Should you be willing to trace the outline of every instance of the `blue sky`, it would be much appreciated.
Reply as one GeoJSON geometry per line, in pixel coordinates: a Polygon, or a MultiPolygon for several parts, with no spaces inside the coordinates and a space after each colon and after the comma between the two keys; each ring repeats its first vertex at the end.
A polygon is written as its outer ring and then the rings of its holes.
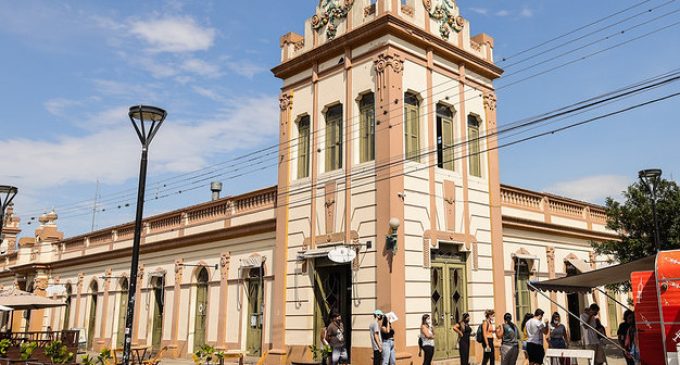
{"type": "MultiPolygon", "coordinates": [[[[268,70],[280,61],[279,36],[289,31],[302,32],[303,21],[314,13],[315,1],[160,1],[74,2],[25,0],[20,2],[0,1],[0,42],[2,46],[0,91],[3,157],[0,161],[0,183],[19,186],[15,211],[21,216],[24,235],[36,228],[26,222],[52,207],[60,214],[59,225],[69,237],[90,230],[92,202],[99,180],[101,198],[94,226],[100,228],[133,220],[140,147],[127,118],[127,107],[142,102],[167,108],[169,115],[151,148],[146,215],[195,204],[209,199],[208,181],[167,180],[277,143],[277,97],[280,83],[268,70]]],[[[680,171],[678,139],[680,130],[676,99],[599,122],[501,150],[501,182],[600,203],[607,196],[617,196],[641,168],[661,167],[666,177],[676,177],[680,171]]],[[[508,79],[496,82],[499,86],[680,21],[680,2],[665,0],[540,1],[460,0],[461,14],[470,20],[473,34],[484,32],[495,37],[495,56],[500,67],[528,58],[523,64],[507,68],[508,79]],[[503,61],[499,60],[566,32],[578,30],[552,46],[628,17],[632,19],[547,54],[542,52],[550,46],[503,61]],[[578,31],[579,27],[637,3],[643,5],[595,26],[578,31]],[[569,53],[552,62],[511,77],[511,72],[562,52],[569,53]],[[647,9],[655,9],[644,15],[632,16],[647,9]]],[[[498,92],[498,114],[500,126],[575,102],[680,67],[680,25],[672,27],[498,92]]],[[[237,178],[232,172],[217,178],[224,181],[225,194],[236,194],[275,184],[273,158],[248,165],[225,163],[211,170],[218,174],[238,168],[251,173],[237,178]]],[[[576,121],[679,90],[675,84],[569,120],[576,121]]]]}

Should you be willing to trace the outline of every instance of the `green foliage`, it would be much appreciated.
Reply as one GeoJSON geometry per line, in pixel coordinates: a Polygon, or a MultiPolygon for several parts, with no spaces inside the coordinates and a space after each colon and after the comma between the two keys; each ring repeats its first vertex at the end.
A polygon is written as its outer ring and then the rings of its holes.
{"type": "MultiPolygon", "coordinates": [[[[600,243],[591,243],[597,254],[610,256],[617,262],[624,264],[656,253],[654,241],[654,225],[651,194],[644,185],[638,182],[629,186],[623,193],[626,202],[620,203],[608,197],[606,201],[607,227],[619,233],[619,239],[600,243]]],[[[680,187],[673,181],[661,179],[656,193],[657,197],[657,215],[661,248],[663,250],[675,249],[680,248],[680,187]]],[[[624,289],[628,289],[630,284],[623,283],[624,289]]]]}
{"type": "Polygon", "coordinates": [[[106,364],[108,360],[112,359],[112,352],[109,348],[105,348],[100,351],[100,352],[97,357],[98,362],[103,365],[106,364]]]}
{"type": "Polygon", "coordinates": [[[0,340],[0,357],[6,357],[7,353],[7,350],[11,347],[12,343],[10,339],[2,339],[4,340],[0,340]]]}
{"type": "Polygon", "coordinates": [[[212,346],[207,345],[203,345],[200,349],[196,350],[192,356],[192,359],[196,365],[204,365],[217,363],[221,364],[224,358],[224,351],[218,351],[212,346]]]}
{"type": "Polygon", "coordinates": [[[317,347],[316,345],[310,345],[308,347],[312,353],[314,361],[321,360],[326,356],[332,353],[332,349],[330,346],[326,345],[322,345],[321,347],[317,347]]]}
{"type": "Polygon", "coordinates": [[[44,350],[46,356],[50,358],[52,364],[64,364],[72,362],[75,357],[74,353],[69,351],[67,346],[60,341],[56,340],[47,345],[44,350]]]}
{"type": "Polygon", "coordinates": [[[97,365],[96,358],[92,357],[89,355],[83,355],[81,358],[81,365],[97,365]]]}
{"type": "Polygon", "coordinates": [[[26,361],[30,359],[34,351],[37,347],[37,343],[35,342],[22,342],[20,346],[20,360],[26,361]]]}

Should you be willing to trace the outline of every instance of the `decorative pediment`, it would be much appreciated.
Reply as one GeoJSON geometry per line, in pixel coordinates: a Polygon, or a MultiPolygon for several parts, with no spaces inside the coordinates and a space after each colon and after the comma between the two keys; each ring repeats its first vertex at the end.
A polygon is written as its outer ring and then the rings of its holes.
{"type": "Polygon", "coordinates": [[[355,0],[320,0],[317,12],[312,18],[312,28],[317,30],[327,25],[326,33],[328,40],[332,39],[336,36],[338,24],[342,19],[346,18],[355,0]]]}
{"type": "Polygon", "coordinates": [[[458,10],[453,0],[423,0],[423,3],[430,17],[438,21],[440,26],[439,29],[441,37],[448,40],[451,30],[459,32],[463,29],[465,22],[464,18],[458,14],[458,10]]]}

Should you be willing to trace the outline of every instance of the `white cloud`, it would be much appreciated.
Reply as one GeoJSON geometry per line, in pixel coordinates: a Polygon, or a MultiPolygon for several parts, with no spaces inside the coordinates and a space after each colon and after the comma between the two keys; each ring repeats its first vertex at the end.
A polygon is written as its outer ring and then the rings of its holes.
{"type": "Polygon", "coordinates": [[[226,65],[229,70],[237,74],[248,78],[252,78],[257,74],[262,72],[266,70],[265,68],[246,60],[240,61],[232,61],[226,62],[226,65]]]}
{"type": "Polygon", "coordinates": [[[563,182],[559,182],[545,188],[546,192],[595,203],[602,203],[606,197],[610,197],[620,200],[623,192],[631,182],[630,177],[617,175],[596,175],[563,182]]]}
{"type": "Polygon", "coordinates": [[[532,9],[528,8],[529,7],[525,7],[520,11],[519,15],[526,18],[533,17],[534,14],[532,9]]]}
{"type": "Polygon", "coordinates": [[[50,114],[57,116],[64,116],[66,109],[82,105],[82,102],[77,100],[72,100],[64,98],[55,98],[47,101],[44,104],[45,107],[50,114]]]}
{"type": "MultiPolygon", "coordinates": [[[[31,139],[27,138],[0,140],[0,145],[13,152],[13,158],[0,160],[0,171],[12,171],[12,183],[22,187],[22,192],[29,196],[42,194],[41,190],[47,189],[54,190],[68,183],[92,183],[98,178],[110,184],[117,184],[137,176],[140,146],[133,129],[126,121],[127,109],[115,107],[88,117],[108,127],[82,136],[63,136],[53,140],[31,139]]],[[[212,155],[242,149],[250,149],[273,138],[278,134],[277,121],[279,113],[276,96],[258,96],[232,101],[229,108],[208,119],[192,122],[168,119],[154,139],[150,157],[153,161],[153,171],[175,173],[192,171],[206,166],[212,155]]]]}
{"type": "Polygon", "coordinates": [[[506,10],[500,10],[495,13],[495,15],[501,17],[505,17],[510,15],[510,11],[506,10]]]}
{"type": "Polygon", "coordinates": [[[475,13],[487,16],[489,12],[488,9],[484,8],[470,7],[469,10],[475,13]]]}
{"type": "Polygon", "coordinates": [[[199,95],[203,96],[215,101],[224,101],[224,98],[217,93],[216,91],[206,88],[198,86],[194,86],[193,85],[192,90],[199,95]]]}
{"type": "Polygon", "coordinates": [[[185,60],[181,66],[181,68],[185,71],[197,74],[202,76],[213,77],[219,77],[221,73],[220,74],[220,69],[218,66],[196,58],[190,58],[192,59],[185,60]]]}
{"type": "Polygon", "coordinates": [[[216,32],[214,28],[205,27],[199,26],[191,17],[170,17],[165,19],[155,20],[139,20],[131,22],[131,33],[135,35],[148,43],[150,47],[149,50],[155,52],[169,52],[176,53],[200,51],[210,49],[215,41],[216,32]]]}

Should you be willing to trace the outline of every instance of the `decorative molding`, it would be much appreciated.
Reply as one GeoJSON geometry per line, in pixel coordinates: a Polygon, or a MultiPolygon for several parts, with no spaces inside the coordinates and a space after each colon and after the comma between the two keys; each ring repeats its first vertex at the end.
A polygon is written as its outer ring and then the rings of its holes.
{"type": "Polygon", "coordinates": [[[225,280],[228,276],[229,267],[230,259],[230,255],[227,251],[226,253],[222,253],[220,257],[220,270],[221,278],[225,280]]]}
{"type": "Polygon", "coordinates": [[[372,4],[370,5],[365,7],[364,10],[364,17],[367,17],[376,13],[376,4],[372,4]]]}
{"type": "Polygon", "coordinates": [[[494,111],[496,110],[497,100],[495,94],[491,93],[486,93],[483,98],[483,101],[484,107],[490,111],[494,111]]]}
{"type": "Polygon", "coordinates": [[[282,94],[279,99],[279,105],[281,110],[284,111],[290,108],[292,108],[292,102],[293,96],[288,94],[282,94]]]}
{"type": "Polygon", "coordinates": [[[413,8],[407,5],[402,5],[401,9],[403,14],[413,17],[415,12],[413,8]]]}
{"type": "Polygon", "coordinates": [[[459,32],[463,29],[465,22],[464,18],[459,15],[456,15],[456,6],[453,0],[433,0],[439,4],[434,5],[432,0],[423,0],[424,6],[430,17],[438,21],[440,25],[439,29],[440,35],[443,39],[448,39],[451,31],[459,32]]]}
{"type": "Polygon", "coordinates": [[[328,40],[334,39],[337,33],[338,20],[346,18],[355,0],[321,0],[319,6],[321,11],[312,17],[311,24],[313,29],[317,30],[327,25],[326,32],[328,40]]]}
{"type": "Polygon", "coordinates": [[[388,67],[391,67],[395,73],[401,73],[403,69],[403,65],[404,61],[398,54],[391,54],[382,53],[378,57],[374,62],[375,68],[378,74],[383,74],[388,67]]]}
{"type": "Polygon", "coordinates": [[[183,263],[183,259],[176,259],[175,262],[175,283],[177,284],[181,284],[183,275],[183,267],[184,269],[183,263]]]}

